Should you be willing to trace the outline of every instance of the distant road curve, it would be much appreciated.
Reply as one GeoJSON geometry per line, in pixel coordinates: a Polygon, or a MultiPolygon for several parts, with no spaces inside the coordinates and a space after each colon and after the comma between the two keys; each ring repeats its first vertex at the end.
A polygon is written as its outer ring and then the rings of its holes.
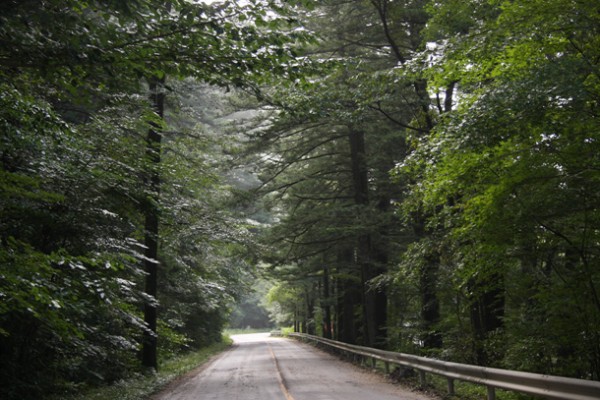
{"type": "Polygon", "coordinates": [[[430,397],[403,389],[386,381],[383,377],[370,373],[350,364],[342,362],[333,356],[302,343],[290,339],[270,337],[268,333],[261,334],[233,335],[234,346],[204,368],[196,375],[183,380],[152,399],[157,400],[334,400],[431,400],[430,397]]]}

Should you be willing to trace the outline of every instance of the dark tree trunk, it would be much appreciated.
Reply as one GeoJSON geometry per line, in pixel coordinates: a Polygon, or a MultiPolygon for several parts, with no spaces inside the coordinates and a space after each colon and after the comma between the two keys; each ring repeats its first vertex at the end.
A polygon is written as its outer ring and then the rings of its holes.
{"type": "MultiPolygon", "coordinates": [[[[377,190],[375,194],[377,198],[377,212],[384,217],[386,222],[382,223],[378,228],[377,233],[372,236],[372,243],[371,254],[373,262],[373,274],[372,278],[385,274],[388,270],[389,256],[390,247],[389,236],[393,218],[390,215],[390,209],[391,205],[390,196],[391,190],[388,172],[394,167],[394,162],[387,162],[380,165],[380,169],[376,184],[377,190]]],[[[386,287],[379,286],[373,290],[374,302],[374,328],[375,341],[374,347],[385,349],[388,342],[388,297],[386,287]]],[[[391,156],[388,160],[392,160],[391,156]]]]}
{"type": "Polygon", "coordinates": [[[325,265],[323,272],[323,299],[321,305],[323,312],[323,337],[331,339],[332,337],[332,328],[331,321],[332,323],[330,300],[331,296],[330,291],[330,286],[329,269],[325,265]]]}
{"type": "Polygon", "coordinates": [[[354,196],[355,203],[358,205],[367,205],[369,200],[369,193],[368,174],[366,158],[366,150],[364,133],[361,131],[352,130],[349,135],[352,177],[353,178],[354,196]]]}
{"type": "MultiPolygon", "coordinates": [[[[387,311],[387,297],[384,291],[371,288],[371,280],[385,272],[385,266],[387,262],[387,252],[382,247],[375,251],[372,234],[364,233],[357,236],[355,261],[360,269],[361,282],[362,288],[361,293],[363,309],[363,344],[370,347],[382,347],[386,341],[387,311]]],[[[363,222],[364,218],[360,213],[366,212],[369,204],[369,182],[365,138],[364,133],[353,129],[349,135],[350,151],[354,193],[354,201],[359,209],[359,220],[363,222]]]]}
{"type": "Polygon", "coordinates": [[[300,332],[305,334],[308,333],[307,330],[307,321],[305,316],[304,316],[300,323],[300,332]]]}
{"type": "MultiPolygon", "coordinates": [[[[424,256],[424,262],[419,271],[419,292],[421,303],[421,339],[424,349],[430,349],[441,348],[443,345],[443,338],[437,327],[440,321],[440,306],[437,291],[440,257],[437,251],[432,250],[428,250],[428,254],[424,256]]],[[[413,228],[416,235],[420,240],[424,240],[430,234],[426,229],[426,221],[427,217],[419,213],[413,214],[413,228]]]]}
{"type": "MultiPolygon", "coordinates": [[[[362,320],[363,344],[370,347],[374,344],[376,333],[376,329],[374,317],[375,313],[375,300],[372,292],[368,290],[368,281],[372,276],[370,255],[371,239],[368,234],[359,234],[356,240],[356,253],[353,261],[357,264],[360,270],[361,284],[362,320]]],[[[367,211],[369,199],[369,193],[368,172],[366,160],[366,151],[364,134],[362,131],[352,130],[349,135],[351,165],[354,193],[354,201],[358,209],[358,219],[359,223],[363,223],[364,216],[361,214],[367,211]]]]}
{"type": "Polygon", "coordinates": [[[300,332],[299,316],[298,313],[297,306],[294,311],[294,332],[300,332]]]}
{"type": "MultiPolygon", "coordinates": [[[[145,255],[144,266],[147,273],[145,287],[145,293],[156,299],[157,295],[158,250],[159,226],[160,179],[161,145],[162,135],[158,126],[153,125],[148,131],[146,143],[146,155],[148,162],[146,184],[148,192],[148,196],[145,208],[145,255]]],[[[148,329],[144,333],[142,345],[142,365],[149,368],[157,369],[157,306],[155,302],[146,302],[144,306],[144,319],[148,329]]],[[[156,113],[161,119],[164,115],[164,97],[163,86],[164,80],[153,78],[150,82],[150,99],[156,113]]]]}
{"type": "MultiPolygon", "coordinates": [[[[373,324],[374,328],[374,341],[373,346],[377,348],[385,348],[387,344],[388,308],[388,297],[385,289],[380,287],[372,290],[372,294],[374,298],[374,320],[373,324]]],[[[385,273],[387,269],[386,267],[388,262],[387,249],[380,248],[381,251],[374,251],[373,257],[377,265],[374,276],[378,276],[385,273]]]]}
{"type": "Polygon", "coordinates": [[[355,314],[356,307],[360,299],[360,292],[357,288],[357,285],[352,282],[346,280],[341,283],[342,296],[341,313],[341,320],[338,326],[340,338],[340,341],[347,343],[354,344],[357,342],[357,334],[355,314]]]}
{"type": "Polygon", "coordinates": [[[349,277],[355,276],[357,271],[353,270],[353,255],[351,250],[346,249],[339,252],[338,257],[338,275],[347,275],[348,277],[337,278],[338,298],[338,319],[337,328],[338,340],[346,343],[355,344],[357,341],[357,334],[355,314],[356,307],[360,301],[360,291],[359,282],[349,277]]]}
{"type": "Polygon", "coordinates": [[[306,332],[308,334],[315,335],[316,331],[315,329],[314,308],[314,300],[311,294],[311,290],[306,289],[305,293],[306,305],[306,316],[305,320],[306,332]]]}
{"type": "Polygon", "coordinates": [[[428,349],[441,348],[443,344],[442,336],[437,327],[440,321],[440,309],[439,300],[437,296],[437,283],[439,264],[439,255],[433,254],[426,258],[426,262],[422,267],[420,273],[421,319],[422,317],[422,330],[423,334],[422,339],[424,348],[428,349]]]}

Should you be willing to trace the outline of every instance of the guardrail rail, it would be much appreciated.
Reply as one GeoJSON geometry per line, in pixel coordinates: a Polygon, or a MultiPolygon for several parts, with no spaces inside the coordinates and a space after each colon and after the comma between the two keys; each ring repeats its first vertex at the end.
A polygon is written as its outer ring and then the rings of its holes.
{"type": "Polygon", "coordinates": [[[399,365],[416,369],[419,373],[421,385],[426,385],[426,373],[430,373],[445,377],[448,383],[448,394],[454,394],[454,380],[464,381],[487,386],[487,400],[495,400],[495,389],[502,389],[551,399],[586,400],[600,400],[600,382],[587,380],[492,368],[450,362],[407,354],[387,351],[349,344],[325,338],[299,333],[290,333],[289,336],[313,342],[351,354],[371,359],[374,367],[377,360],[384,361],[387,374],[391,364],[399,365]]]}

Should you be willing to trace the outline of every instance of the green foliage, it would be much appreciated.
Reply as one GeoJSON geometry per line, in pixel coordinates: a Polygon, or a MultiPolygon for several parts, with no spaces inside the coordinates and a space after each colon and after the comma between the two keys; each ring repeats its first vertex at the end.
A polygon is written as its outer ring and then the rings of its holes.
{"type": "Polygon", "coordinates": [[[84,134],[78,135],[76,128],[69,124],[44,100],[31,96],[23,96],[13,87],[3,92],[2,123],[2,222],[0,226],[2,285],[1,330],[0,347],[2,354],[0,374],[4,394],[10,398],[37,397],[51,386],[59,386],[71,379],[82,382],[116,379],[135,364],[136,338],[138,330],[145,328],[131,306],[141,300],[135,282],[139,275],[135,253],[136,241],[129,236],[128,211],[119,215],[115,201],[118,196],[132,196],[130,189],[120,190],[115,175],[106,173],[114,159],[103,151],[92,154],[93,147],[84,134]],[[109,187],[115,197],[105,197],[109,187]],[[54,372],[46,373],[48,367],[54,372]]]}
{"type": "Polygon", "coordinates": [[[159,301],[161,357],[218,341],[232,304],[248,294],[256,272],[248,272],[260,255],[267,261],[270,275],[279,281],[269,294],[271,314],[277,322],[324,333],[329,323],[353,342],[369,336],[372,301],[386,293],[388,346],[454,360],[594,379],[600,377],[599,220],[600,141],[598,124],[600,20],[594,0],[329,2],[323,9],[308,1],[223,3],[136,1],[2,1],[0,13],[0,396],[30,399],[64,388],[122,379],[138,369],[136,354],[145,325],[140,321],[140,304],[159,301]],[[160,213],[160,279],[158,299],[141,294],[145,208],[150,204],[160,213]],[[247,90],[265,102],[242,123],[233,125],[230,102],[245,103],[240,97],[226,97],[205,84],[247,90]],[[227,131],[243,131],[259,180],[240,182],[242,147],[227,131]],[[148,81],[166,80],[167,113],[161,118],[148,100],[148,81]],[[147,156],[145,134],[151,126],[162,134],[161,163],[147,156]],[[147,183],[153,173],[161,176],[160,194],[147,183]],[[249,204],[256,188],[267,211],[249,204]]]}
{"type": "Polygon", "coordinates": [[[116,382],[112,385],[86,388],[77,394],[59,394],[49,399],[54,400],[95,400],[112,399],[135,400],[143,400],[165,388],[169,383],[181,377],[197,368],[210,359],[214,355],[227,349],[232,343],[231,339],[224,336],[222,340],[198,351],[189,352],[183,355],[171,356],[163,361],[160,369],[156,374],[148,375],[136,375],[130,378],[116,382]]]}
{"type": "MultiPolygon", "coordinates": [[[[598,319],[596,250],[597,189],[597,88],[595,84],[597,51],[598,32],[592,2],[545,2],[466,2],[452,18],[448,18],[451,3],[438,9],[431,2],[432,24],[429,28],[430,38],[438,40],[437,46],[429,46],[437,54],[426,73],[434,87],[442,87],[450,81],[457,82],[460,89],[457,109],[444,115],[429,138],[415,142],[414,153],[395,171],[405,180],[412,181],[408,198],[401,207],[407,221],[420,213],[426,213],[426,228],[437,240],[419,242],[419,248],[442,250],[448,276],[444,280],[450,283],[439,293],[458,294],[456,317],[446,308],[446,321],[472,335],[473,353],[496,353],[490,358],[503,367],[597,379],[597,351],[598,330],[594,325],[598,319]],[[474,307],[482,307],[482,298],[494,294],[504,299],[501,331],[491,330],[481,337],[473,314],[474,307]],[[461,319],[471,320],[470,326],[460,326],[461,319]],[[566,312],[567,308],[582,308],[575,314],[566,312]]],[[[409,254],[403,263],[402,269],[414,268],[423,258],[409,254]]],[[[464,354],[464,345],[451,340],[449,350],[464,354]]]]}
{"type": "MultiPolygon", "coordinates": [[[[296,30],[292,9],[277,3],[272,13],[256,2],[242,6],[232,2],[211,5],[185,1],[31,1],[6,1],[0,4],[0,237],[0,396],[9,399],[37,398],[63,388],[114,381],[129,376],[139,368],[136,355],[145,325],[140,319],[140,305],[159,301],[164,318],[160,325],[163,355],[193,346],[200,347],[219,340],[232,299],[239,295],[241,269],[248,268],[248,230],[223,208],[230,202],[229,187],[219,183],[212,164],[204,154],[223,150],[194,126],[205,122],[186,115],[187,126],[172,122],[182,116],[173,113],[163,121],[148,102],[148,79],[168,77],[191,78],[222,86],[256,87],[268,79],[281,78],[283,82],[300,78],[303,63],[295,60],[295,52],[311,38],[307,31],[296,30]],[[160,262],[164,280],[157,300],[142,293],[144,250],[144,207],[157,195],[146,183],[154,171],[163,178],[160,205],[162,228],[160,262]],[[165,135],[163,163],[155,166],[147,156],[145,136],[150,126],[165,135]]],[[[169,83],[168,91],[182,90],[178,82],[169,83]]]]}
{"type": "MultiPolygon", "coordinates": [[[[241,296],[236,306],[232,311],[228,325],[230,329],[240,328],[238,329],[249,328],[257,329],[264,328],[271,328],[274,323],[270,320],[266,305],[267,301],[266,296],[272,284],[264,279],[256,279],[254,283],[247,294],[241,296]]],[[[251,280],[255,279],[249,276],[245,279],[251,280]]]]}
{"type": "Polygon", "coordinates": [[[286,287],[283,285],[276,285],[270,289],[267,295],[267,305],[271,319],[278,326],[285,326],[294,322],[295,315],[294,314],[298,309],[302,308],[302,299],[301,295],[295,287],[286,287]]]}

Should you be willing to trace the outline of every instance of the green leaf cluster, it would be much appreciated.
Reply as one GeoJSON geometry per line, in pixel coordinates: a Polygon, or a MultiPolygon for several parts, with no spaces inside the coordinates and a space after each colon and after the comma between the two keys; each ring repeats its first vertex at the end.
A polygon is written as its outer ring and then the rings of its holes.
{"type": "Polygon", "coordinates": [[[42,1],[5,1],[0,4],[0,255],[0,398],[25,399],[119,380],[140,370],[137,354],[143,334],[150,332],[140,317],[142,304],[158,305],[163,316],[159,330],[162,357],[220,340],[232,300],[242,293],[241,277],[251,262],[246,246],[251,242],[249,232],[226,207],[231,203],[230,188],[218,179],[227,167],[220,154],[224,146],[215,138],[224,128],[209,133],[203,126],[213,125],[218,106],[209,95],[190,100],[183,112],[177,105],[186,89],[194,93],[214,91],[198,82],[228,87],[244,87],[256,90],[269,79],[292,82],[302,74],[303,62],[296,60],[296,52],[311,39],[309,32],[296,28],[293,8],[275,2],[271,13],[258,1],[242,5],[232,2],[208,4],[185,1],[42,1]],[[157,298],[144,294],[145,229],[144,213],[149,206],[159,210],[161,222],[159,260],[162,280],[157,298]],[[167,114],[163,117],[149,100],[149,81],[167,81],[167,114]],[[162,136],[164,148],[150,148],[146,136],[150,128],[162,136]],[[158,173],[163,182],[159,191],[148,183],[158,173]],[[201,120],[199,110],[209,108],[210,120],[201,120]],[[155,162],[161,152],[162,163],[155,162]]]}
{"type": "Polygon", "coordinates": [[[449,15],[453,1],[436,8],[433,1],[429,11],[432,15],[429,40],[435,40],[435,60],[425,72],[434,87],[442,87],[449,82],[457,84],[456,108],[441,119],[430,136],[416,143],[412,155],[395,171],[398,175],[412,180],[408,199],[401,207],[407,219],[419,212],[427,212],[427,229],[437,237],[452,278],[455,292],[466,305],[479,307],[484,296],[493,295],[502,302],[502,324],[489,336],[495,340],[476,351],[479,360],[492,360],[504,367],[598,379],[597,346],[598,297],[597,238],[598,200],[598,111],[597,62],[598,18],[593,2],[570,2],[557,0],[546,2],[464,2],[454,15],[449,15]],[[523,345],[537,349],[523,356],[523,345]],[[578,315],[566,312],[567,307],[578,308],[578,315]],[[491,281],[498,283],[500,290],[490,285],[491,281]]]}

